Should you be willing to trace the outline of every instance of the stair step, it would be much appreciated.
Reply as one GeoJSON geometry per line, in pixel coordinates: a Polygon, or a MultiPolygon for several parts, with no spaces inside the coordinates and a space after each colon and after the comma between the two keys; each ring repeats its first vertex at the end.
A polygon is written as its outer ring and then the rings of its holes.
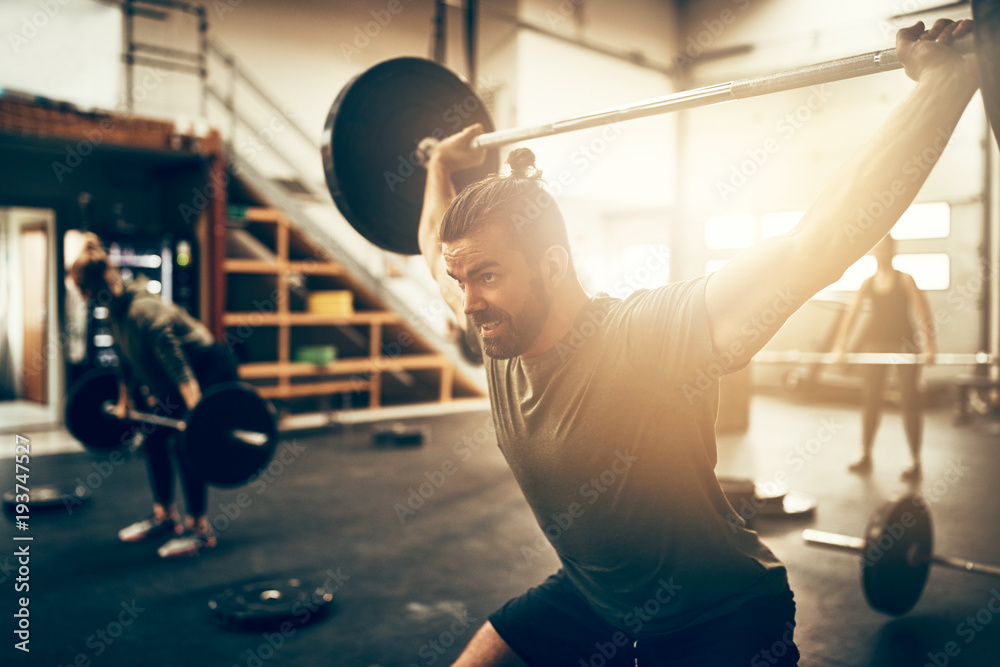
{"type": "Polygon", "coordinates": [[[281,375],[298,377],[314,375],[331,375],[374,372],[386,372],[443,368],[452,363],[441,355],[428,354],[391,357],[359,358],[344,358],[327,365],[291,362],[256,362],[241,364],[239,368],[240,376],[247,379],[265,378],[281,375]]]}
{"type": "Polygon", "coordinates": [[[346,273],[342,266],[327,262],[297,261],[273,261],[249,259],[231,258],[225,261],[224,270],[230,273],[259,274],[273,274],[289,272],[311,275],[338,276],[345,276],[346,273]]]}
{"type": "Polygon", "coordinates": [[[329,382],[278,386],[262,386],[256,387],[257,392],[266,399],[285,398],[297,398],[313,396],[368,391],[371,386],[370,382],[359,380],[342,380],[329,382]]]}
{"type": "Polygon", "coordinates": [[[222,318],[223,326],[298,326],[307,325],[322,326],[326,325],[335,326],[390,324],[402,322],[399,314],[387,311],[360,311],[349,315],[327,315],[308,313],[287,313],[233,312],[225,313],[222,318]]]}

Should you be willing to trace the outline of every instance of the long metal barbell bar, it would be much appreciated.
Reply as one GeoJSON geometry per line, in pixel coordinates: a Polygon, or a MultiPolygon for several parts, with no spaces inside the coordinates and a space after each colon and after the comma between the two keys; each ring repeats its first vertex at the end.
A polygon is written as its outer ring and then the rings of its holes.
{"type": "MultiPolygon", "coordinates": [[[[474,145],[488,149],[483,165],[451,174],[457,191],[499,170],[499,145],[747,98],[899,69],[896,49],[886,49],[680,92],[536,126],[496,131],[484,102],[468,84],[445,67],[426,59],[405,57],[386,60],[359,74],[340,91],[327,116],[321,150],[325,176],[332,197],[347,221],[365,238],[383,249],[403,254],[419,254],[418,229],[426,176],[420,165],[433,143],[475,123],[482,123],[485,133],[474,139],[474,145]]],[[[954,46],[964,52],[978,51],[980,61],[991,57],[984,46],[981,50],[970,36],[955,41],[954,46]]]]}
{"type": "MultiPolygon", "coordinates": [[[[864,555],[868,544],[864,538],[811,529],[805,529],[802,534],[803,539],[810,545],[846,551],[855,554],[864,555]]],[[[1000,567],[991,565],[983,564],[955,557],[936,555],[931,555],[918,562],[926,562],[955,570],[995,576],[1000,576],[1000,567]]]]}
{"type": "MultiPolygon", "coordinates": [[[[770,74],[761,75],[679,92],[616,107],[568,119],[535,126],[497,131],[481,135],[472,142],[473,147],[487,148],[651,116],[760,96],[899,69],[903,67],[894,48],[890,48],[841,58],[770,74]]],[[[975,39],[969,35],[954,41],[954,48],[963,53],[973,53],[975,39]]]]}
{"type": "Polygon", "coordinates": [[[861,556],[862,584],[865,597],[873,609],[892,615],[902,615],[914,606],[923,592],[931,564],[958,571],[1000,577],[1000,566],[977,563],[963,558],[933,555],[933,531],[929,505],[917,494],[905,494],[887,502],[872,515],[865,530],[865,537],[856,537],[810,529],[804,530],[802,536],[807,545],[848,552],[861,556]]]}
{"type": "MultiPolygon", "coordinates": [[[[773,351],[763,350],[754,356],[752,361],[764,363],[788,363],[834,365],[841,362],[851,365],[857,364],[866,365],[908,365],[929,363],[926,355],[911,353],[887,353],[865,352],[847,353],[841,357],[833,353],[789,351],[773,351]]],[[[976,353],[939,353],[934,356],[932,363],[936,365],[984,365],[992,363],[995,359],[993,355],[983,352],[976,353]]]]}
{"type": "MultiPolygon", "coordinates": [[[[132,421],[161,426],[185,433],[187,427],[186,421],[140,411],[133,408],[128,408],[124,417],[119,418],[123,421],[132,421]]],[[[234,428],[226,430],[230,437],[246,445],[261,447],[268,444],[270,437],[267,433],[234,428]]],[[[118,419],[115,413],[115,405],[110,400],[103,404],[102,410],[109,416],[118,419]]]]}

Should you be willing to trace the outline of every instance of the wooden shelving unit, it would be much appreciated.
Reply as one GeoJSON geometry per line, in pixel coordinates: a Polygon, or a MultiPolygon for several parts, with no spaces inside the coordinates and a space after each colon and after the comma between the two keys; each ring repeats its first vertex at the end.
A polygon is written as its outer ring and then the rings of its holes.
{"type": "Polygon", "coordinates": [[[378,297],[352,279],[340,264],[327,259],[324,252],[294,228],[280,211],[266,208],[247,208],[229,227],[242,227],[273,252],[273,260],[226,257],[223,262],[226,307],[220,323],[225,339],[235,348],[242,361],[239,370],[242,378],[256,386],[261,395],[282,405],[306,398],[349,396],[348,403],[356,409],[375,409],[385,406],[451,401],[483,396],[475,384],[456,371],[451,361],[438,353],[397,313],[386,310],[378,297]],[[308,312],[301,291],[292,289],[292,275],[308,289],[352,291],[355,313],[335,315],[308,312]],[[297,344],[336,344],[338,356],[332,363],[321,365],[294,361],[297,344]]]}

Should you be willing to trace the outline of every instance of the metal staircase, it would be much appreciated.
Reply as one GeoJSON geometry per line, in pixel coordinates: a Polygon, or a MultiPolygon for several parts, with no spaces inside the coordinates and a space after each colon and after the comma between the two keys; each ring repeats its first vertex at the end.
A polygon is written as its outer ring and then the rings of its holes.
{"type": "MultiPolygon", "coordinates": [[[[363,291],[376,298],[450,366],[464,387],[473,387],[481,396],[486,394],[482,370],[467,363],[448,334],[444,313],[448,311],[421,259],[390,254],[368,243],[353,230],[336,209],[325,184],[319,146],[319,126],[312,132],[299,125],[292,111],[276,102],[233,55],[208,36],[206,15],[202,7],[174,0],[128,0],[122,4],[126,24],[126,67],[129,72],[139,62],[134,55],[142,47],[151,54],[142,61],[149,64],[154,57],[156,66],[198,77],[200,95],[192,114],[200,119],[179,132],[204,135],[210,127],[221,133],[226,151],[228,190],[255,200],[247,203],[277,210],[290,228],[308,237],[327,257],[338,264],[363,291]],[[175,14],[197,32],[198,51],[189,54],[163,45],[149,47],[156,39],[144,37],[134,19],[144,5],[155,9],[161,22],[169,22],[175,14]]],[[[137,113],[153,115],[157,112],[138,107],[137,113]]],[[[140,77],[126,76],[127,83],[140,77]]],[[[162,32],[177,34],[176,28],[162,32]]]]}

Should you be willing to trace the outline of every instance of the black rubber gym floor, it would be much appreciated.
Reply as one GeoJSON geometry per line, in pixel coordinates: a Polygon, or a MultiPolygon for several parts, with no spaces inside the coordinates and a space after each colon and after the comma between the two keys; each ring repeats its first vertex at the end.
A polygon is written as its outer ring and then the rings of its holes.
{"type": "MultiPolygon", "coordinates": [[[[118,529],[147,513],[149,498],[144,466],[139,460],[116,465],[82,453],[41,456],[32,459],[30,485],[81,482],[93,491],[89,504],[32,518],[25,534],[7,520],[0,522],[1,654],[3,664],[62,665],[238,666],[285,665],[449,665],[475,630],[495,607],[545,578],[558,564],[552,553],[535,550],[541,533],[494,444],[489,414],[471,413],[410,422],[428,427],[429,441],[419,449],[372,448],[370,426],[345,427],[286,439],[269,474],[245,488],[210,492],[210,514],[220,534],[219,546],[197,557],[167,562],[156,557],[157,544],[122,544],[115,537],[118,529]],[[309,577],[335,591],[335,606],[324,619],[302,626],[309,608],[302,608],[284,632],[238,632],[217,626],[206,603],[219,589],[257,577],[309,577]],[[16,597],[30,597],[30,654],[14,650],[16,597]],[[30,535],[30,592],[17,593],[16,535],[30,535]]],[[[1000,617],[988,609],[992,599],[1000,600],[1000,580],[935,569],[915,610],[897,620],[871,611],[863,600],[856,558],[803,546],[799,533],[807,526],[860,536],[871,509],[904,486],[897,478],[907,459],[899,416],[885,415],[870,477],[847,474],[846,465],[857,455],[860,426],[857,411],[841,406],[800,406],[771,397],[756,397],[748,433],[720,438],[720,473],[775,479],[787,475],[793,489],[813,494],[820,504],[813,519],[791,521],[759,520],[756,527],[788,567],[798,606],[796,638],[806,665],[1000,665],[1000,617]]],[[[924,492],[932,501],[937,552],[1000,564],[1000,437],[983,422],[957,429],[942,410],[927,417],[924,492]]],[[[0,461],[3,489],[14,484],[13,460],[0,461]]]]}

